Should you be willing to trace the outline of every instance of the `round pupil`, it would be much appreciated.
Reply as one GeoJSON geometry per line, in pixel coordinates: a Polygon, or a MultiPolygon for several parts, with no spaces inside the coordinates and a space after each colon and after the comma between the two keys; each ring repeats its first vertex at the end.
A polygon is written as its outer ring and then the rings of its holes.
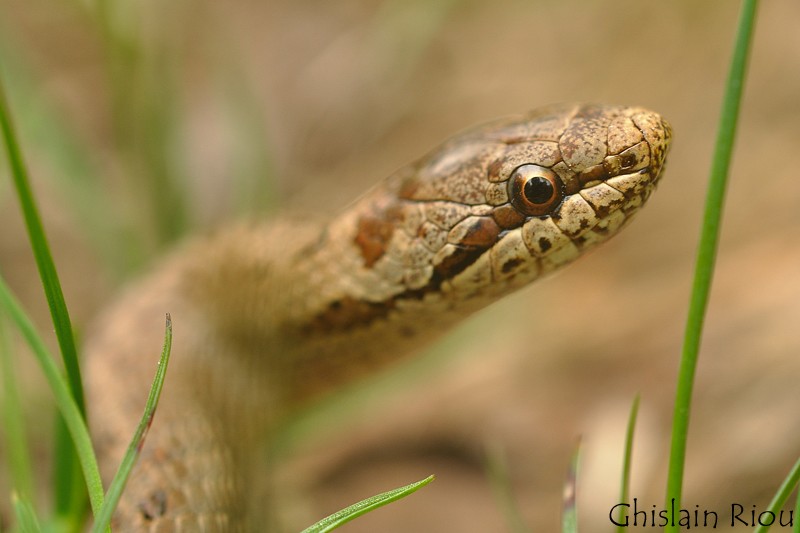
{"type": "Polygon", "coordinates": [[[542,177],[538,176],[530,179],[524,184],[523,194],[528,201],[533,204],[543,204],[548,202],[552,198],[554,191],[553,183],[542,177]]]}

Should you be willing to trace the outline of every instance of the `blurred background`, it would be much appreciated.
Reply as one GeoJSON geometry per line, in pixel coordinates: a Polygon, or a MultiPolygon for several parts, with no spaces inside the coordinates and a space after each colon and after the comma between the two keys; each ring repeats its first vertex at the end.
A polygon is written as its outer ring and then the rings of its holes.
{"type": "MultiPolygon", "coordinates": [[[[608,511],[617,500],[625,426],[632,398],[640,392],[642,401],[635,445],[632,493],[646,510],[663,502],[675,381],[707,175],[740,3],[726,0],[656,2],[555,0],[399,0],[143,1],[134,3],[37,0],[2,0],[0,7],[0,65],[73,320],[80,338],[125,281],[143,274],[153,260],[186,234],[203,233],[242,216],[277,216],[284,211],[334,213],[371,184],[424,153],[451,134],[474,123],[563,100],[643,105],[661,112],[673,125],[675,138],[664,180],[636,222],[616,239],[558,275],[501,302],[465,323],[420,359],[332,400],[300,420],[287,436],[285,456],[275,478],[284,529],[299,530],[323,516],[370,495],[435,474],[438,479],[420,493],[353,522],[347,531],[506,531],[510,526],[487,478],[486,448],[503,450],[515,499],[533,531],[554,531],[559,521],[563,478],[579,435],[582,447],[578,506],[582,531],[609,531],[608,511]]],[[[719,511],[725,530],[732,502],[763,508],[800,453],[800,183],[797,160],[800,135],[800,2],[769,0],[760,7],[729,190],[720,251],[698,372],[689,441],[685,504],[719,511]]],[[[0,168],[0,270],[45,333],[52,328],[4,161],[0,168]]],[[[52,412],[50,393],[22,347],[18,361],[35,456],[47,480],[52,412]]],[[[9,495],[5,474],[0,471],[0,494],[9,495]]],[[[7,518],[8,497],[0,505],[7,518]]]]}

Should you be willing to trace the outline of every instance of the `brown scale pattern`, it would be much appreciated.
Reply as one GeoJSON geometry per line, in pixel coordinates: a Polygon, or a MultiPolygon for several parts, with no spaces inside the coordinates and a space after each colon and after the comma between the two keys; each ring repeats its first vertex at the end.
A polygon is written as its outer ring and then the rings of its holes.
{"type": "Polygon", "coordinates": [[[497,121],[456,136],[426,156],[392,176],[327,224],[284,220],[262,225],[243,225],[179,249],[148,278],[131,288],[105,315],[87,343],[87,375],[92,421],[106,478],[113,473],[137,422],[159,353],[163,313],[171,311],[176,328],[168,383],[141,457],[114,520],[118,531],[224,531],[263,530],[270,520],[262,481],[269,462],[260,453],[274,423],[309,399],[416,351],[453,324],[515,289],[561,267],[618,232],[651,194],[663,165],[670,138],[669,126],[657,114],[638,108],[575,105],[547,108],[521,117],[497,121]],[[564,184],[565,197],[542,216],[526,216],[513,208],[507,183],[516,167],[529,163],[553,170],[564,184]]]}

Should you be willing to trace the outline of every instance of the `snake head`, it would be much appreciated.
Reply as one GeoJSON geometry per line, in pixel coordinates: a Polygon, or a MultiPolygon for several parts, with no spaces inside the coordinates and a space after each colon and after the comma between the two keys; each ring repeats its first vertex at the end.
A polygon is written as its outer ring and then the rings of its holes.
{"type": "Polygon", "coordinates": [[[546,108],[523,116],[490,123],[458,135],[410,167],[402,170],[362,201],[354,241],[363,256],[363,265],[393,284],[396,292],[417,293],[438,292],[468,296],[476,294],[506,292],[560,267],[618,232],[648,199],[659,179],[671,138],[671,128],[658,114],[638,107],[573,105],[546,108]]]}

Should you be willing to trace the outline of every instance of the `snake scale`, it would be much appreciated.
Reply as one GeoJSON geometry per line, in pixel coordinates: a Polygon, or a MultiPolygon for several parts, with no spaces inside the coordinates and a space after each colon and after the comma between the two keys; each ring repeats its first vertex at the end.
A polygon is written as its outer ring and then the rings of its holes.
{"type": "Polygon", "coordinates": [[[90,419],[105,478],[112,476],[140,416],[157,363],[165,313],[171,313],[175,326],[172,359],[159,409],[113,522],[118,531],[264,531],[259,480],[268,465],[263,443],[278,420],[312,398],[416,350],[471,313],[567,263],[617,233],[648,199],[660,176],[671,137],[670,126],[657,114],[635,106],[561,105],[490,123],[454,136],[432,152],[385,179],[333,219],[320,224],[301,218],[242,224],[203,239],[188,242],[161,263],[150,276],[129,288],[98,322],[86,345],[90,419]]]}

